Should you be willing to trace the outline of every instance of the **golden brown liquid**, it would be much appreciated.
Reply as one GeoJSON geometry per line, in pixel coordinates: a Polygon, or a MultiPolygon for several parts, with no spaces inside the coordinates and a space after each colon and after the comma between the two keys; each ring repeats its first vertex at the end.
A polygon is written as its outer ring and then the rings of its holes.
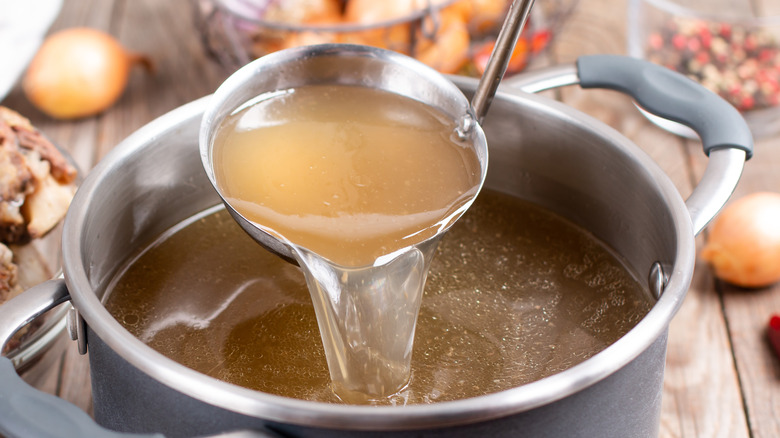
{"type": "Polygon", "coordinates": [[[417,243],[435,234],[438,223],[444,221],[475,195],[480,179],[480,166],[473,148],[457,139],[453,120],[429,106],[405,97],[376,89],[339,85],[316,85],[268,94],[228,117],[217,132],[213,149],[214,171],[218,186],[230,204],[246,218],[302,247],[343,266],[361,266],[373,264],[378,257],[417,243]]]}
{"type": "MultiPolygon", "coordinates": [[[[418,404],[467,398],[512,388],[563,371],[598,353],[630,330],[651,308],[649,293],[632,277],[617,258],[590,234],[546,210],[497,192],[484,190],[473,206],[443,238],[431,267],[416,330],[410,383],[399,393],[375,404],[418,404]]],[[[109,290],[106,306],[116,319],[136,336],[161,353],[189,367],[219,379],[272,394],[335,403],[342,401],[333,393],[311,300],[300,270],[263,250],[223,211],[201,217],[160,238],[118,275],[109,290]]]]}
{"type": "Polygon", "coordinates": [[[245,103],[220,125],[213,144],[214,174],[220,191],[232,207],[261,228],[287,241],[305,275],[317,318],[334,389],[344,400],[363,402],[392,395],[408,382],[414,330],[427,271],[437,240],[429,239],[461,216],[478,191],[482,170],[471,140],[461,140],[457,135],[453,118],[413,99],[375,89],[341,85],[316,85],[268,93],[245,103]]]}

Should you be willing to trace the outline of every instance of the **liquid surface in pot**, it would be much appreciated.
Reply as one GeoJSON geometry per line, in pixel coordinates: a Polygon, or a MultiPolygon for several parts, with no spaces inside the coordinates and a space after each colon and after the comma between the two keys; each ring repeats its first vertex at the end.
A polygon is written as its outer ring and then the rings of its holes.
{"type": "MultiPolygon", "coordinates": [[[[408,385],[393,396],[372,403],[398,405],[428,403],[466,398],[508,389],[563,371],[598,353],[630,330],[649,311],[653,300],[615,256],[587,232],[548,211],[506,195],[486,189],[459,222],[444,237],[431,266],[419,316],[412,359],[412,376],[408,385]]],[[[194,218],[163,236],[130,263],[112,282],[105,305],[118,321],[142,341],[168,357],[205,374],[249,388],[290,397],[336,403],[343,402],[333,393],[312,303],[301,271],[264,250],[243,232],[224,210],[194,218]]]]}
{"type": "Polygon", "coordinates": [[[470,137],[462,141],[456,133],[454,118],[417,100],[374,88],[343,85],[309,85],[263,94],[242,104],[218,126],[212,147],[213,167],[217,187],[231,206],[253,224],[288,242],[299,265],[303,268],[314,306],[334,388],[341,398],[357,403],[389,396],[405,385],[410,377],[410,361],[416,320],[433,245],[426,241],[461,215],[478,191],[482,170],[470,137]]]}

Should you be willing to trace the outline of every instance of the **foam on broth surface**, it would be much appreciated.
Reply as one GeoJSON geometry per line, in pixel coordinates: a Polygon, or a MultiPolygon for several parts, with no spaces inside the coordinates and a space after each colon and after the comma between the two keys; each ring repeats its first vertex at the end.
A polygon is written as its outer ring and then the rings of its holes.
{"type": "MultiPolygon", "coordinates": [[[[431,267],[419,316],[412,358],[412,378],[401,392],[373,404],[418,404],[466,398],[512,388],[560,372],[596,354],[625,334],[648,312],[653,302],[649,294],[610,251],[585,231],[539,207],[494,191],[484,191],[471,209],[443,238],[431,267]]],[[[187,366],[214,377],[263,392],[341,404],[332,388],[311,300],[301,270],[266,252],[245,234],[224,211],[202,216],[164,235],[129,264],[111,285],[105,307],[133,334],[159,352],[187,366]]]]}

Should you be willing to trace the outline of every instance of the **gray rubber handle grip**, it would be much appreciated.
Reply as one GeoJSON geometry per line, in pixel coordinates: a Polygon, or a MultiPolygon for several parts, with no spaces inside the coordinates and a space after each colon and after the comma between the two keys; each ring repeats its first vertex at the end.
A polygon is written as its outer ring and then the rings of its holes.
{"type": "Polygon", "coordinates": [[[136,435],[115,432],[101,427],[83,411],[74,405],[52,395],[37,390],[30,386],[18,376],[11,361],[5,357],[0,357],[0,430],[3,436],[12,437],[61,438],[71,437],[76,438],[90,437],[123,438],[140,437],[162,437],[162,435],[136,435]]]}
{"type": "Polygon", "coordinates": [[[751,131],[739,112],[724,100],[687,77],[660,66],[629,57],[612,55],[589,55],[578,58],[577,69],[581,88],[605,88],[619,91],[632,96],[637,103],[652,114],[683,124],[695,130],[701,138],[704,150],[707,155],[714,149],[731,148],[744,150],[748,159],[753,155],[753,141],[751,131]]]}

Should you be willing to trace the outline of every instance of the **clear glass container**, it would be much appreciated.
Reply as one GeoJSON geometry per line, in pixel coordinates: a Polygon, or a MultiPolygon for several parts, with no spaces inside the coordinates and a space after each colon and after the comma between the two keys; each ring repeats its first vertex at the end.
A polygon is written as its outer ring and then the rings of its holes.
{"type": "MultiPolygon", "coordinates": [[[[628,50],[630,55],[665,66],[688,76],[733,104],[743,115],[757,138],[773,135],[780,132],[780,2],[772,0],[630,0],[628,20],[628,50]]],[[[664,127],[679,134],[694,137],[693,132],[680,125],[661,122],[654,120],[664,127]]]]}

